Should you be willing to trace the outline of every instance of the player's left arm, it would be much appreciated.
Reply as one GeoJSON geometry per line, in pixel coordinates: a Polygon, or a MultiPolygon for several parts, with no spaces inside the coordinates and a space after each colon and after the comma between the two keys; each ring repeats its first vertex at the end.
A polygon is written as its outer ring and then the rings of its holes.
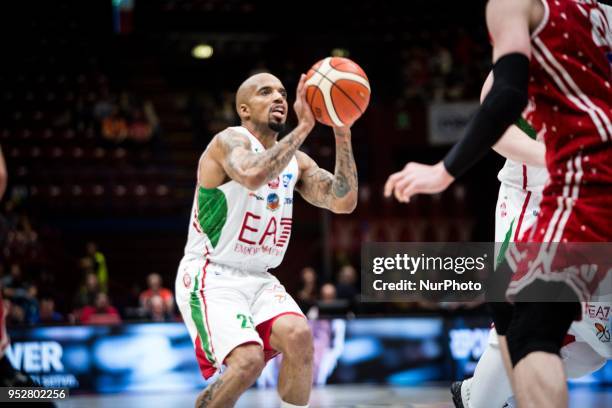
{"type": "Polygon", "coordinates": [[[315,161],[305,153],[300,151],[296,152],[296,156],[300,169],[300,176],[296,188],[304,199],[315,206],[328,209],[335,213],[351,213],[357,205],[358,191],[358,180],[357,171],[352,149],[350,127],[334,128],[336,147],[336,159],[334,175],[318,166],[315,161]]]}
{"type": "Polygon", "coordinates": [[[458,177],[479,161],[519,117],[527,103],[527,92],[529,72],[529,59],[531,55],[530,30],[536,0],[489,0],[486,12],[487,25],[493,41],[494,82],[491,89],[473,118],[468,124],[463,138],[453,147],[442,161],[434,165],[426,165],[418,163],[408,163],[403,170],[390,176],[385,186],[385,197],[393,194],[400,202],[408,202],[411,196],[420,193],[437,193],[444,190],[458,177]]]}
{"type": "MultiPolygon", "coordinates": [[[[531,166],[542,167],[546,167],[545,158],[546,150],[543,142],[538,140],[535,134],[528,135],[526,131],[520,128],[518,122],[508,128],[501,138],[492,147],[496,152],[505,158],[511,160],[531,166]]],[[[480,102],[482,103],[490,90],[493,82],[493,75],[491,71],[482,87],[480,102]]],[[[523,119],[518,119],[521,120],[528,125],[523,119]]]]}

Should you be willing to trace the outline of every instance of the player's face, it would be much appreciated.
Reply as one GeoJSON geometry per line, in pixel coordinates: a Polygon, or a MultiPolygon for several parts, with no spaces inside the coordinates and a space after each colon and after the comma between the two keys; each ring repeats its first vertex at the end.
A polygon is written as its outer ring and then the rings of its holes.
{"type": "Polygon", "coordinates": [[[288,110],[287,93],[281,82],[275,79],[272,79],[258,84],[249,102],[251,120],[257,124],[266,125],[275,132],[280,132],[284,129],[288,110]]]}

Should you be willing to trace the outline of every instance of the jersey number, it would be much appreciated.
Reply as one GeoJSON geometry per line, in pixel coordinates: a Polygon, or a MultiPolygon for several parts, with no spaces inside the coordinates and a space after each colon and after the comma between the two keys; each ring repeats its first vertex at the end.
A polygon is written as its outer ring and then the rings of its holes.
{"type": "Polygon", "coordinates": [[[237,313],[236,318],[241,321],[241,328],[246,329],[250,328],[254,328],[254,324],[253,320],[251,316],[247,316],[243,314],[238,314],[237,313]]]}

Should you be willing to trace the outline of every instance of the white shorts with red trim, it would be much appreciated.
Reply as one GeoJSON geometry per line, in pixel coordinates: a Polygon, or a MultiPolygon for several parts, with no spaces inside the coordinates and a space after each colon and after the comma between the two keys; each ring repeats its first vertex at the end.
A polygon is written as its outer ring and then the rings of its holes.
{"type": "Polygon", "coordinates": [[[502,183],[500,186],[495,216],[495,242],[500,243],[505,241],[508,234],[510,242],[517,241],[522,234],[532,226],[536,222],[539,212],[539,207],[542,196],[542,192],[538,190],[529,191],[509,184],[502,183]]]}
{"type": "Polygon", "coordinates": [[[242,270],[197,260],[183,263],[179,266],[175,288],[177,304],[195,347],[196,356],[203,376],[208,379],[220,369],[229,353],[237,346],[248,343],[255,343],[262,346],[267,361],[279,353],[269,345],[272,324],[277,317],[287,314],[293,314],[305,318],[299,307],[275,276],[267,272],[257,272],[242,270]]]}

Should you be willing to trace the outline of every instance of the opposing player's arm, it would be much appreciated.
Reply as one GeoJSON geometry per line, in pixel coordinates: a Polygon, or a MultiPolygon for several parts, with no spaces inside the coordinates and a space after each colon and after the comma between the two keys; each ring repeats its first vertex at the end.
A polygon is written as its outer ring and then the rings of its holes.
{"type": "Polygon", "coordinates": [[[502,156],[513,161],[536,167],[546,167],[546,160],[545,162],[546,149],[544,143],[535,140],[528,136],[525,132],[515,125],[511,125],[500,139],[493,147],[496,152],[502,156]]]}
{"type": "Polygon", "coordinates": [[[358,191],[358,178],[356,166],[352,150],[350,128],[335,128],[336,150],[336,161],[334,175],[318,166],[315,161],[304,152],[298,151],[296,155],[300,169],[300,176],[296,188],[305,200],[316,206],[328,209],[335,213],[351,213],[357,205],[358,191]]]}
{"type": "MultiPolygon", "coordinates": [[[[546,150],[543,142],[538,142],[515,124],[509,127],[496,144],[492,148],[499,154],[507,159],[537,167],[545,167],[545,156],[546,150]]],[[[481,96],[481,104],[488,93],[492,85],[494,74],[490,73],[482,87],[481,96]]]]}
{"type": "Polygon", "coordinates": [[[529,68],[529,59],[531,55],[530,28],[534,0],[489,0],[486,11],[487,24],[493,43],[493,80],[491,88],[484,98],[478,111],[467,127],[465,136],[454,146],[444,159],[444,165],[450,175],[457,177],[461,175],[484,156],[487,152],[502,136],[505,132],[520,116],[527,103],[529,68]]]}
{"type": "Polygon", "coordinates": [[[489,0],[486,11],[487,23],[493,42],[494,81],[491,90],[466,128],[464,136],[449,152],[442,161],[432,166],[418,163],[409,163],[400,171],[390,176],[385,186],[385,196],[393,194],[399,201],[408,202],[412,195],[420,193],[437,193],[446,189],[454,179],[460,176],[482,158],[504,133],[519,117],[527,102],[527,92],[529,72],[529,59],[531,54],[530,37],[530,26],[534,18],[534,6],[538,0],[489,0]]]}

